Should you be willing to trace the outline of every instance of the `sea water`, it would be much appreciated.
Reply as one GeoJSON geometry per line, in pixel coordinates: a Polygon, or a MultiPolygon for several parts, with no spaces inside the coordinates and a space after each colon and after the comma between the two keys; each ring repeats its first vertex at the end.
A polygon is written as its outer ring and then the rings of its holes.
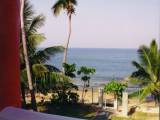
{"type": "MultiPolygon", "coordinates": [[[[77,68],[81,68],[79,67],[82,66],[92,67],[96,69],[96,73],[91,77],[91,85],[95,85],[104,84],[109,81],[114,79],[119,80],[121,80],[129,76],[136,70],[134,66],[132,65],[132,61],[138,61],[138,57],[137,50],[135,49],[112,49],[92,48],[70,48],[68,52],[68,60],[67,60],[69,64],[76,64],[77,68]]],[[[62,68],[63,53],[61,53],[51,57],[51,59],[47,63],[55,66],[60,69],[62,68]]],[[[79,85],[83,83],[80,81],[78,75],[74,82],[79,85]]]]}

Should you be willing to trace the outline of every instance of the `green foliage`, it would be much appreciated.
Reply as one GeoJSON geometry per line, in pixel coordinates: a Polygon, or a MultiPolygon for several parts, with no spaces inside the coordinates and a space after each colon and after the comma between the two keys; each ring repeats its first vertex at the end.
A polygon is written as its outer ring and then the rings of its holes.
{"type": "MultiPolygon", "coordinates": [[[[37,50],[38,45],[45,40],[45,38],[44,34],[40,33],[39,34],[39,29],[43,26],[45,21],[45,17],[42,15],[36,15],[33,9],[33,7],[30,3],[29,0],[25,0],[24,7],[24,25],[25,29],[26,39],[28,54],[30,65],[32,76],[32,81],[34,85],[33,87],[37,90],[37,92],[45,93],[49,92],[50,89],[52,85],[50,85],[56,83],[54,78],[56,77],[54,76],[60,76],[55,79],[59,80],[58,78],[62,79],[65,78],[59,75],[60,74],[56,75],[52,72],[54,71],[59,72],[59,70],[53,66],[49,65],[45,65],[45,62],[50,59],[51,54],[52,56],[59,52],[61,52],[65,49],[63,47],[59,46],[53,46],[39,50],[40,49],[37,50]],[[48,80],[49,76],[53,78],[48,80]]],[[[21,70],[21,89],[22,93],[23,101],[25,101],[25,93],[28,89],[27,78],[26,68],[24,59],[22,43],[22,41],[20,38],[20,47],[19,45],[20,50],[20,54],[21,70]]]]}
{"type": "Polygon", "coordinates": [[[78,97],[79,97],[77,93],[76,93],[72,91],[77,91],[78,89],[78,87],[72,83],[71,84],[70,78],[62,74],[58,74],[62,76],[57,76],[60,78],[55,78],[56,82],[56,83],[52,88],[52,92],[54,93],[53,96],[52,102],[57,103],[65,104],[70,103],[77,103],[78,101],[78,97]]]}
{"type": "Polygon", "coordinates": [[[66,76],[68,76],[72,78],[75,78],[77,76],[75,75],[76,69],[76,64],[71,64],[63,63],[64,72],[66,76]]]}
{"type": "Polygon", "coordinates": [[[45,64],[44,66],[51,72],[61,72],[58,68],[54,67],[55,66],[45,64]]]}
{"type": "MultiPolygon", "coordinates": [[[[35,16],[35,11],[34,13],[33,7],[28,0],[25,0],[24,9],[24,23],[26,36],[26,40],[28,49],[29,62],[30,62],[31,69],[33,76],[32,76],[33,78],[31,79],[36,80],[41,74],[41,78],[46,72],[47,72],[55,70],[58,71],[53,65],[51,68],[51,65],[44,65],[44,64],[48,59],[49,61],[50,56],[52,55],[52,56],[59,52],[61,52],[65,49],[61,46],[54,46],[46,48],[41,50],[37,50],[37,46],[43,41],[45,40],[45,36],[37,31],[42,26],[44,25],[45,19],[43,15],[39,15],[35,16]],[[43,72],[44,74],[42,74],[43,72]]],[[[24,71],[25,69],[25,65],[23,52],[21,40],[20,42],[20,53],[21,67],[21,71],[24,71]]],[[[25,75],[21,76],[23,77],[25,75]]],[[[23,73],[24,75],[24,72],[22,72],[23,73]]]]}
{"type": "Polygon", "coordinates": [[[143,92],[140,88],[140,90],[138,90],[129,94],[128,97],[131,98],[139,97],[142,93],[143,92]]]}
{"type": "Polygon", "coordinates": [[[105,85],[104,90],[106,93],[112,93],[117,97],[121,97],[122,96],[122,92],[126,89],[127,85],[116,81],[114,80],[110,82],[105,85]]]}
{"type": "Polygon", "coordinates": [[[96,71],[94,68],[90,68],[85,66],[82,66],[77,72],[78,75],[81,75],[81,80],[84,82],[88,82],[88,85],[86,86],[89,86],[89,81],[91,77],[90,76],[94,74],[96,71]]]}
{"type": "Polygon", "coordinates": [[[77,74],[81,76],[81,79],[84,83],[82,92],[82,96],[81,99],[82,97],[82,102],[84,102],[84,98],[85,96],[84,91],[86,93],[88,90],[87,89],[90,85],[91,74],[92,75],[97,71],[93,68],[91,68],[84,66],[80,67],[80,68],[77,72],[77,74]]]}
{"type": "MultiPolygon", "coordinates": [[[[42,64],[49,60],[50,56],[52,55],[52,56],[60,52],[63,52],[64,48],[61,46],[52,46],[41,50],[37,50],[38,45],[45,40],[45,38],[44,34],[40,33],[39,32],[38,30],[43,26],[45,21],[45,17],[42,15],[38,15],[36,16],[32,6],[28,0],[25,0],[24,7],[24,23],[26,38],[27,45],[28,51],[29,60],[31,65],[36,64],[42,64]]],[[[22,43],[20,39],[20,55],[21,65],[21,69],[25,69],[25,65],[23,52],[22,43]]]]}
{"type": "Polygon", "coordinates": [[[36,51],[32,53],[32,56],[30,56],[30,60],[32,64],[39,63],[44,63],[51,58],[49,57],[52,56],[53,56],[57,54],[58,53],[63,52],[64,48],[61,46],[51,46],[53,47],[44,48],[46,49],[36,51]]]}
{"type": "Polygon", "coordinates": [[[62,104],[66,104],[73,103],[71,104],[77,103],[79,99],[79,95],[75,92],[71,91],[73,90],[77,90],[78,89],[76,85],[75,87],[75,85],[71,83],[69,83],[65,84],[63,87],[62,85],[63,89],[59,89],[58,91],[58,89],[54,91],[56,93],[52,95],[54,96],[53,97],[52,102],[55,103],[62,104]]]}
{"type": "Polygon", "coordinates": [[[144,46],[144,45],[140,47],[138,51],[139,55],[139,63],[135,61],[132,62],[135,67],[136,67],[137,71],[133,72],[131,76],[132,78],[136,78],[135,80],[139,79],[138,80],[138,84],[141,85],[142,89],[141,90],[141,99],[143,99],[147,96],[151,94],[155,96],[155,98],[160,97],[160,77],[159,79],[160,73],[160,53],[158,49],[158,46],[155,40],[153,40],[150,45],[150,47],[144,46]]]}
{"type": "Polygon", "coordinates": [[[56,76],[55,81],[56,79],[56,82],[52,88],[51,89],[54,94],[53,93],[53,97],[52,102],[54,103],[61,104],[76,103],[78,102],[78,98],[79,98],[78,94],[72,91],[77,91],[78,89],[78,87],[72,83],[71,84],[70,78],[72,78],[76,77],[75,73],[74,73],[76,70],[76,65],[74,64],[70,64],[72,65],[64,63],[63,66],[65,74],[59,73],[59,76],[56,76]]]}
{"type": "Polygon", "coordinates": [[[46,75],[44,76],[43,76],[36,80],[37,84],[37,91],[42,93],[45,94],[49,92],[53,92],[57,90],[62,89],[62,85],[63,86],[68,83],[70,83],[70,78],[60,73],[54,72],[49,72],[44,74],[46,75]]]}
{"type": "Polygon", "coordinates": [[[78,97],[79,97],[77,93],[76,93],[72,91],[77,91],[78,89],[78,87],[69,81],[70,82],[63,81],[63,83],[60,82],[59,84],[58,82],[54,89],[54,93],[55,93],[57,94],[53,94],[57,96],[54,100],[60,103],[77,103],[78,101],[78,97]]]}
{"type": "Polygon", "coordinates": [[[83,74],[88,75],[93,74],[97,71],[93,68],[91,68],[84,66],[82,66],[78,72],[77,71],[78,75],[83,74]]]}

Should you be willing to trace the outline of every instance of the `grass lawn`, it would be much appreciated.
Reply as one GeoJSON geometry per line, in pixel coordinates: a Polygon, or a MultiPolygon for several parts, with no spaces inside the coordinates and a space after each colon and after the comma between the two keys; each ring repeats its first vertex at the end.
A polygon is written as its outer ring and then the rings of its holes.
{"type": "MultiPolygon", "coordinates": [[[[95,118],[97,109],[99,109],[94,106],[85,104],[79,104],[81,103],[75,104],[57,104],[46,103],[42,104],[38,104],[38,111],[41,112],[50,114],[66,116],[70,117],[86,119],[90,120],[91,119],[95,118]]],[[[158,114],[148,113],[138,112],[136,112],[130,116],[126,118],[124,117],[120,117],[112,114],[109,118],[112,118],[108,120],[159,120],[158,118],[158,114]]]]}
{"type": "Polygon", "coordinates": [[[68,104],[64,105],[60,104],[44,104],[46,105],[42,104],[44,105],[38,105],[38,110],[41,112],[52,114],[60,115],[65,116],[78,118],[87,119],[91,119],[95,117],[96,115],[96,108],[90,105],[78,104],[68,104]]]}
{"type": "Polygon", "coordinates": [[[120,117],[114,116],[112,116],[111,120],[160,120],[158,118],[158,114],[148,113],[137,112],[135,113],[131,116],[130,116],[127,118],[120,117]]]}

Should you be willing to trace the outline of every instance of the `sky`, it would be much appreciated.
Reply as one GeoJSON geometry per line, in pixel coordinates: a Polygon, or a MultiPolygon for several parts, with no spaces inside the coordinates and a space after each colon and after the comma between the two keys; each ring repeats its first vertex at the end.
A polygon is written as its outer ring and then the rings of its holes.
{"type": "MultiPolygon", "coordinates": [[[[149,45],[152,39],[158,40],[160,35],[160,0],[78,0],[78,6],[76,6],[76,12],[74,16],[73,14],[72,21],[72,35],[70,41],[69,47],[72,48],[137,48],[143,44],[149,45]]],[[[58,17],[53,16],[51,9],[56,0],[30,0],[33,5],[35,10],[37,14],[44,14],[46,18],[45,24],[39,31],[45,34],[46,40],[39,47],[45,47],[59,45],[63,45],[67,39],[68,29],[68,19],[66,14],[63,10],[58,17]]]]}

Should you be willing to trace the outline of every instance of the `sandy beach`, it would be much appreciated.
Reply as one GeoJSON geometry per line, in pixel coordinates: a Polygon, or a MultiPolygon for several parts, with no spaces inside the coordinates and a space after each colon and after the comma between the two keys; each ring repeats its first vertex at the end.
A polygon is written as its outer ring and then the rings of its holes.
{"type": "MultiPolygon", "coordinates": [[[[137,111],[145,112],[154,113],[158,113],[158,106],[155,106],[155,102],[153,101],[147,101],[139,102],[141,101],[137,98],[133,98],[128,100],[128,109],[129,109],[134,106],[137,106],[137,111]]],[[[98,102],[98,98],[99,94],[98,91],[99,87],[93,87],[93,91],[92,93],[92,88],[90,87],[86,93],[84,100],[85,104],[99,103],[98,102]]],[[[50,101],[50,100],[52,97],[52,93],[49,93],[49,94],[45,96],[42,94],[36,94],[36,98],[37,102],[41,102],[43,98],[45,102],[46,101],[50,101]]],[[[103,98],[104,103],[106,100],[109,101],[110,104],[113,104],[114,98],[112,94],[108,94],[104,93],[103,98]]],[[[78,91],[74,91],[79,95],[79,100],[81,100],[82,91],[82,87],[81,89],[80,87],[78,91]]],[[[30,102],[30,97],[29,95],[25,98],[27,98],[27,102],[30,102]]],[[[121,111],[121,104],[119,107],[119,111],[121,111]]]]}

